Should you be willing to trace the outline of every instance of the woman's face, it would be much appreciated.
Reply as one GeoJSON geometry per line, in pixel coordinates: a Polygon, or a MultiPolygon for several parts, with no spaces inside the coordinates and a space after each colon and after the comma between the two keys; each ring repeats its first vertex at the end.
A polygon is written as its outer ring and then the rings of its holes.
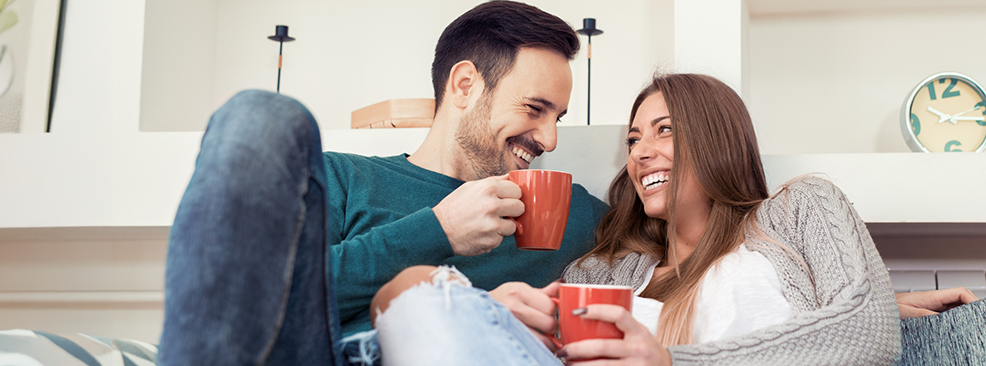
{"type": "Polygon", "coordinates": [[[672,122],[662,93],[658,92],[646,98],[639,107],[630,127],[627,141],[629,149],[627,164],[627,171],[643,204],[645,213],[650,217],[669,220],[667,190],[672,174],[681,174],[678,196],[677,215],[679,221],[693,215],[707,215],[710,207],[709,200],[699,184],[692,171],[683,164],[679,164],[677,171],[672,171],[674,155],[672,122]]]}

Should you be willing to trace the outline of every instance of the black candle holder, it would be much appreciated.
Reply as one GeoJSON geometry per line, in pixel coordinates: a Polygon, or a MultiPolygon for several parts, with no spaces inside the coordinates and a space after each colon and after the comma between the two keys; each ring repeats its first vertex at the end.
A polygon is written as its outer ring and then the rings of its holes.
{"type": "Polygon", "coordinates": [[[295,40],[295,38],[288,36],[288,26],[284,25],[277,25],[276,28],[275,34],[266,38],[280,43],[278,66],[277,89],[276,89],[279,94],[279,89],[281,74],[282,63],[283,53],[283,42],[290,42],[295,40]]]}
{"type": "Polygon", "coordinates": [[[592,36],[603,34],[602,30],[596,28],[596,18],[583,18],[583,28],[578,30],[577,33],[588,36],[587,59],[587,67],[588,71],[587,80],[587,125],[591,125],[590,117],[591,99],[591,68],[592,44],[591,42],[592,36]]]}

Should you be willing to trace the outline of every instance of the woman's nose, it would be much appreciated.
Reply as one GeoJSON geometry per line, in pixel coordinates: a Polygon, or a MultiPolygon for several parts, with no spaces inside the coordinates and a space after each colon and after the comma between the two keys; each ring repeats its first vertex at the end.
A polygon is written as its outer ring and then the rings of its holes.
{"type": "Polygon", "coordinates": [[[630,157],[637,163],[641,163],[650,159],[654,158],[656,155],[656,149],[646,141],[642,140],[634,145],[631,149],[630,153],[630,157]]]}

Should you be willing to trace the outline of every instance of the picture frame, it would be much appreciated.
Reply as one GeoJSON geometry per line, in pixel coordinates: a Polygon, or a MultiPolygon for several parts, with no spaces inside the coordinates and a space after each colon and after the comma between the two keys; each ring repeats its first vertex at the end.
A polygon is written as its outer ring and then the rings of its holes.
{"type": "Polygon", "coordinates": [[[64,27],[67,0],[0,0],[0,133],[44,133],[50,131],[50,118],[56,96],[61,44],[64,27]]]}

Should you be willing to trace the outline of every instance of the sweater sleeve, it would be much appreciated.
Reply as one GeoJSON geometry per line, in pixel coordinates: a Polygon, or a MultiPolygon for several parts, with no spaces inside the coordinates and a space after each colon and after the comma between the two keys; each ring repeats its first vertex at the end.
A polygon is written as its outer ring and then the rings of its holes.
{"type": "Polygon", "coordinates": [[[734,365],[802,365],[825,364],[854,365],[879,365],[892,364],[900,353],[899,323],[896,303],[887,271],[863,222],[843,193],[828,181],[817,178],[804,178],[792,183],[776,197],[763,203],[758,213],[758,229],[771,238],[765,242],[781,242],[803,258],[803,262],[778,249],[773,250],[773,262],[785,286],[785,296],[796,311],[790,320],[745,335],[714,342],[668,347],[675,365],[729,364],[734,365]],[[775,259],[785,255],[791,258],[785,261],[775,259]],[[805,263],[809,272],[803,270],[805,263]]]}
{"type": "Polygon", "coordinates": [[[601,258],[594,255],[588,257],[580,263],[578,259],[570,263],[563,272],[562,278],[567,283],[613,285],[626,286],[637,288],[643,283],[647,270],[656,260],[640,253],[629,253],[622,257],[614,259],[610,263],[601,258]]]}
{"type": "Polygon", "coordinates": [[[341,321],[345,322],[366,310],[377,290],[394,277],[403,269],[416,265],[439,265],[444,259],[454,255],[445,233],[431,208],[424,208],[399,220],[371,228],[368,232],[331,246],[332,264],[336,295],[341,321]]]}
{"type": "Polygon", "coordinates": [[[379,190],[380,186],[398,185],[408,178],[381,167],[381,163],[362,156],[328,152],[324,154],[327,174],[325,191],[327,208],[326,217],[328,228],[326,242],[330,244],[332,271],[335,295],[343,331],[369,330],[369,305],[377,290],[404,269],[414,265],[437,265],[454,254],[442,227],[431,208],[419,201],[404,202],[399,199],[408,192],[379,190]],[[371,197],[378,201],[369,203],[371,197]]]}

